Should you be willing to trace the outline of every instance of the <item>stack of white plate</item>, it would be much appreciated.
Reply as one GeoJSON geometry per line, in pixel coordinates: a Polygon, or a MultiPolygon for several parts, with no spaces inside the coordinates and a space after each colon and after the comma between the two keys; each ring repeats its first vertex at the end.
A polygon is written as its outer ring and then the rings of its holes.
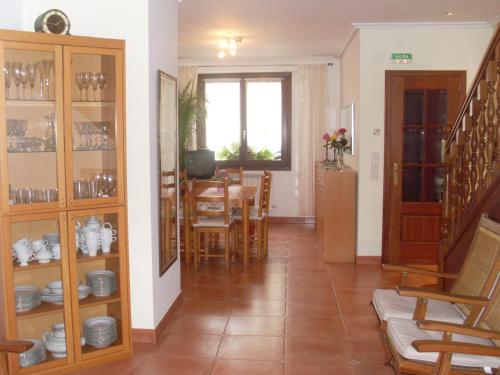
{"type": "Polygon", "coordinates": [[[25,285],[21,285],[15,287],[16,312],[23,312],[31,310],[37,307],[41,304],[41,298],[40,289],[35,286],[25,285]]]}
{"type": "MultiPolygon", "coordinates": [[[[58,305],[62,305],[64,297],[63,294],[62,284],[59,280],[54,282],[50,283],[47,287],[42,290],[42,301],[58,305]]],[[[79,300],[86,299],[91,292],[91,288],[86,285],[78,285],[78,296],[79,300]]]]}
{"type": "Polygon", "coordinates": [[[108,296],[115,292],[117,288],[116,277],[115,273],[111,271],[107,270],[94,270],[86,273],[86,278],[88,286],[92,289],[92,294],[99,297],[108,296]]]}
{"type": "Polygon", "coordinates": [[[84,322],[84,332],[86,344],[88,344],[97,348],[103,348],[108,346],[116,341],[118,337],[117,332],[116,319],[112,317],[104,316],[100,316],[93,318],[89,319],[84,322]]]}
{"type": "Polygon", "coordinates": [[[22,368],[33,366],[43,362],[46,360],[46,352],[44,344],[41,340],[28,340],[33,342],[33,346],[29,349],[19,355],[19,366],[22,368]]]}
{"type": "Polygon", "coordinates": [[[88,297],[88,296],[92,291],[92,290],[89,286],[85,285],[79,285],[78,288],[78,296],[79,300],[82,300],[88,297]]]}

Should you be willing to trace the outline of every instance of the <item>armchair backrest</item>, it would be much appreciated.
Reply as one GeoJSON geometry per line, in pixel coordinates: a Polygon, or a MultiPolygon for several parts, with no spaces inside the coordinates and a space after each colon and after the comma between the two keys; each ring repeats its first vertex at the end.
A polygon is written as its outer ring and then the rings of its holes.
{"type": "MultiPolygon", "coordinates": [[[[472,296],[476,296],[489,297],[494,289],[500,270],[500,224],[490,219],[483,215],[480,221],[472,242],[468,253],[460,271],[459,275],[450,291],[451,293],[472,296]]],[[[472,308],[466,305],[458,304],[458,306],[466,316],[471,312],[472,308]]]]}

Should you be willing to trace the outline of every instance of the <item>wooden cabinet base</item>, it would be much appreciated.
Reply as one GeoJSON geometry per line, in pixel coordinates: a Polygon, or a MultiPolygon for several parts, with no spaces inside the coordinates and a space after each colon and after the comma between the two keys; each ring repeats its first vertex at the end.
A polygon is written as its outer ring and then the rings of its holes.
{"type": "Polygon", "coordinates": [[[356,208],[355,204],[356,186],[356,174],[354,170],[350,169],[345,169],[341,171],[337,169],[325,169],[319,161],[316,166],[316,227],[325,262],[355,263],[355,228],[356,208]]]}

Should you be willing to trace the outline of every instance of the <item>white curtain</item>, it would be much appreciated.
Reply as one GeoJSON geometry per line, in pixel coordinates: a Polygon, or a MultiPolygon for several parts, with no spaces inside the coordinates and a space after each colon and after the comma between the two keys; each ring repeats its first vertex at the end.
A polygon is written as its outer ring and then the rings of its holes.
{"type": "MultiPolygon", "coordinates": [[[[179,66],[178,69],[178,89],[180,94],[191,81],[193,90],[197,91],[198,81],[198,68],[195,66],[179,66]]],[[[196,149],[196,132],[194,132],[190,140],[188,147],[191,151],[192,150],[196,149]]]]}
{"type": "Polygon", "coordinates": [[[326,64],[316,65],[300,65],[296,73],[296,81],[295,97],[296,109],[295,113],[297,132],[299,139],[297,143],[298,147],[298,178],[299,212],[301,216],[314,216],[315,178],[315,161],[324,159],[324,152],[322,136],[327,127],[328,99],[327,72],[326,64]]]}

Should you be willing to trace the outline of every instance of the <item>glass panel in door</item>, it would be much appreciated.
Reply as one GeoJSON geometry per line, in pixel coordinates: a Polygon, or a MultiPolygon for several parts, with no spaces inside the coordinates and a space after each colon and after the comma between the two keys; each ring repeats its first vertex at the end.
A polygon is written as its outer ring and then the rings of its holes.
{"type": "Polygon", "coordinates": [[[58,206],[58,199],[63,200],[64,190],[61,195],[60,186],[64,184],[61,172],[58,168],[58,160],[62,159],[63,152],[62,119],[62,72],[60,51],[51,47],[42,47],[16,43],[6,43],[4,51],[3,72],[3,84],[5,88],[5,116],[2,126],[2,140],[7,154],[3,162],[7,176],[3,182],[3,188],[8,191],[8,201],[4,204],[11,210],[31,209],[34,204],[46,206],[58,206]]]}
{"type": "Polygon", "coordinates": [[[16,332],[12,336],[18,339],[32,340],[34,344],[33,349],[20,355],[17,366],[23,368],[34,367],[39,371],[66,364],[73,359],[68,353],[72,353],[73,338],[72,329],[65,329],[72,326],[71,322],[70,303],[71,294],[68,272],[69,265],[63,232],[65,227],[61,225],[61,221],[65,219],[64,214],[25,215],[11,219],[9,225],[9,240],[12,250],[13,289],[14,303],[12,314],[16,321],[16,332]]]}
{"type": "Polygon", "coordinates": [[[72,199],[79,201],[101,199],[117,197],[119,186],[118,182],[119,166],[118,162],[119,134],[119,118],[117,114],[117,58],[114,54],[71,53],[71,76],[66,78],[71,81],[66,87],[70,88],[71,112],[71,126],[72,138],[71,142],[72,158],[72,199]]]}

